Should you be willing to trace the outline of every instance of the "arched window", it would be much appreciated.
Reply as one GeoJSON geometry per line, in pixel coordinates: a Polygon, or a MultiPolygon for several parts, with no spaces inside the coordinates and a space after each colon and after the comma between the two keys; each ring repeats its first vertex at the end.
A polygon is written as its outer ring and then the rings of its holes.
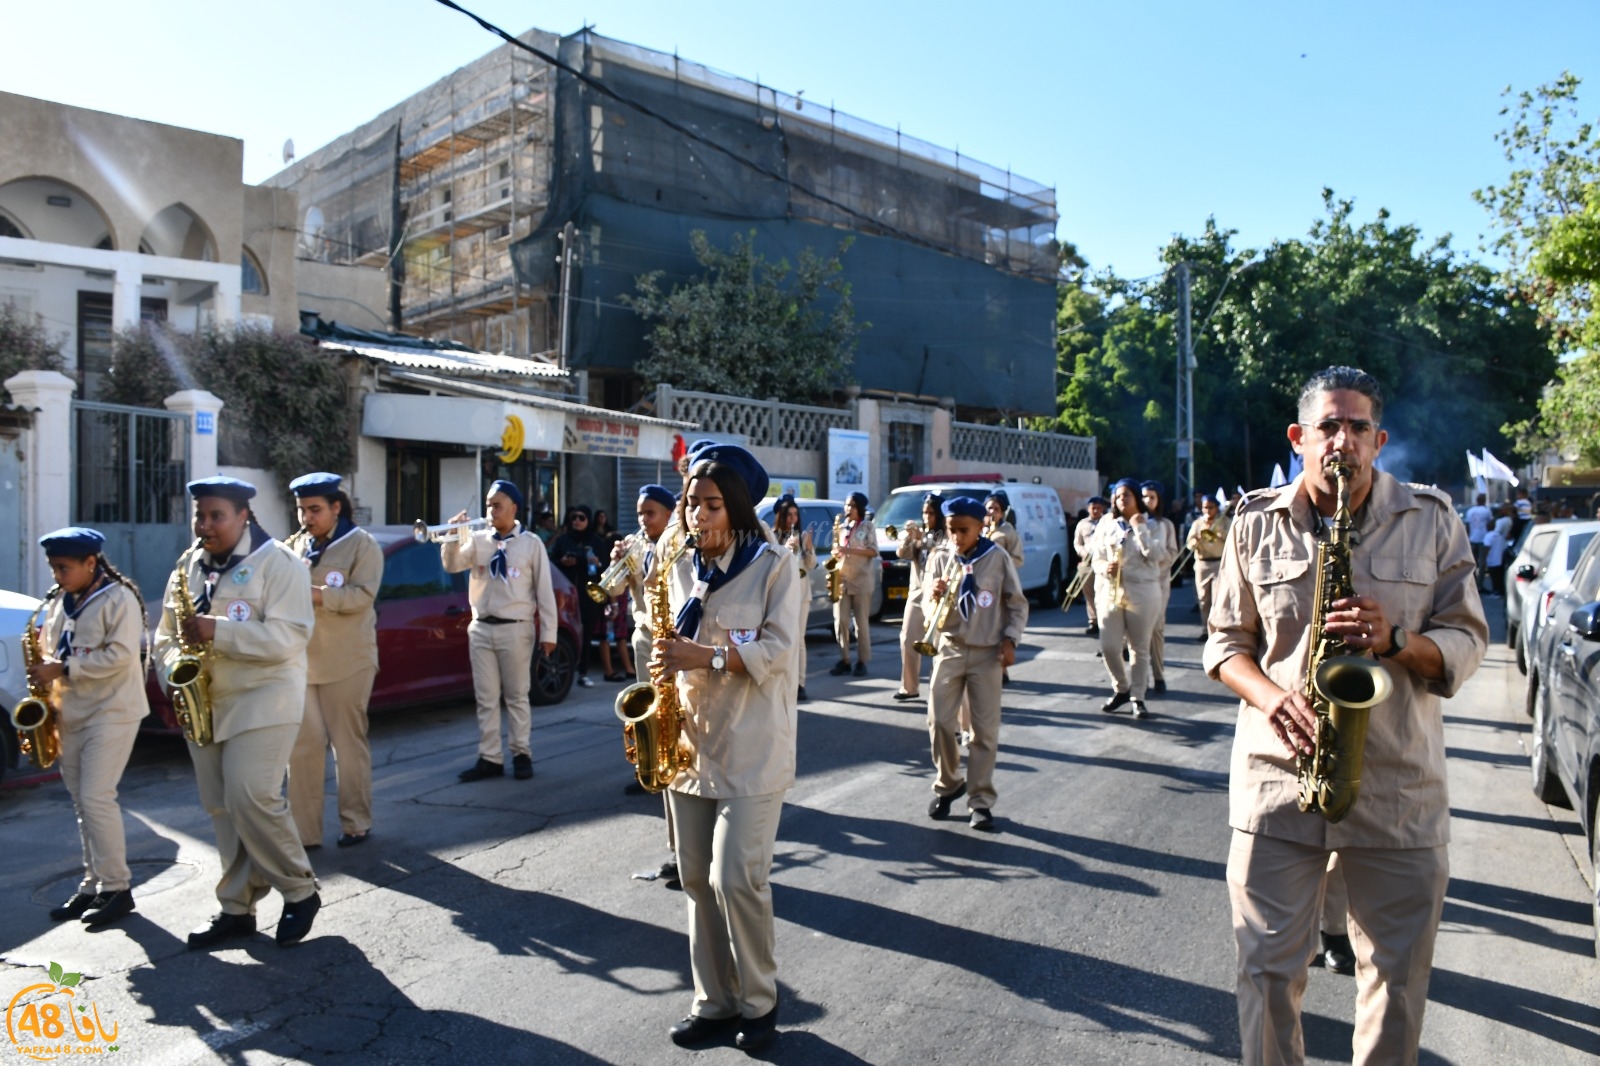
{"type": "Polygon", "coordinates": [[[27,235],[16,222],[4,212],[0,212],[0,237],[8,237],[22,239],[27,239],[27,235]]]}
{"type": "Polygon", "coordinates": [[[241,248],[241,292],[247,294],[267,295],[268,290],[265,275],[253,253],[247,248],[241,248]]]}

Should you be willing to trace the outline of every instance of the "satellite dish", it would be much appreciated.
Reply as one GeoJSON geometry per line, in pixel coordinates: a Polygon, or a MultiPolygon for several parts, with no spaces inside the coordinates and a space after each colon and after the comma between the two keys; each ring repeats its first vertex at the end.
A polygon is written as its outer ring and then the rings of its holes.
{"type": "Polygon", "coordinates": [[[282,151],[283,163],[286,165],[292,162],[295,157],[295,150],[292,138],[285,140],[282,151]]]}

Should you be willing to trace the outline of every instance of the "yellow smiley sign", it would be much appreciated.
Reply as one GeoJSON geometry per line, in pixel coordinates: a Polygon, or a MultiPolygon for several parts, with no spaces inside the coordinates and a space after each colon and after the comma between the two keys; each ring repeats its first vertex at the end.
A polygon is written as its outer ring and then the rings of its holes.
{"type": "Polygon", "coordinates": [[[524,424],[518,415],[506,415],[506,424],[501,437],[502,449],[499,454],[499,459],[504,463],[510,464],[518,461],[522,455],[525,436],[524,424]]]}

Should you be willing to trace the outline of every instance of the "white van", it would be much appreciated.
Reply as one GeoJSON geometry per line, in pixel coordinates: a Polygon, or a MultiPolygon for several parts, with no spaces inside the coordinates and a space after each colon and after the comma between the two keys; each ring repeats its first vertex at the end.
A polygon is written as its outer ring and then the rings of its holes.
{"type": "Polygon", "coordinates": [[[910,563],[895,557],[896,542],[885,534],[887,525],[902,529],[907,520],[921,521],[922,498],[929,492],[975,498],[980,501],[997,490],[1005,491],[1015,516],[1015,524],[1024,541],[1024,563],[1019,576],[1025,591],[1035,595],[1042,606],[1053,607],[1061,602],[1068,558],[1068,522],[1057,492],[1048,486],[1028,483],[992,481],[951,480],[905,486],[891,491],[875,511],[874,522],[884,563],[885,607],[904,603],[910,563]]]}

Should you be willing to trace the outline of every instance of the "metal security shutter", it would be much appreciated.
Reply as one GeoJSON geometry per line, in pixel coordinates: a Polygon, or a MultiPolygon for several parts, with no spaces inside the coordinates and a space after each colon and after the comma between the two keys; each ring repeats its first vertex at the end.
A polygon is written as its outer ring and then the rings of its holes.
{"type": "Polygon", "coordinates": [[[661,484],[675,492],[679,489],[679,479],[671,463],[654,460],[619,457],[617,461],[617,497],[613,524],[616,529],[625,532],[631,532],[638,527],[635,516],[639,487],[648,484],[661,484]]]}

